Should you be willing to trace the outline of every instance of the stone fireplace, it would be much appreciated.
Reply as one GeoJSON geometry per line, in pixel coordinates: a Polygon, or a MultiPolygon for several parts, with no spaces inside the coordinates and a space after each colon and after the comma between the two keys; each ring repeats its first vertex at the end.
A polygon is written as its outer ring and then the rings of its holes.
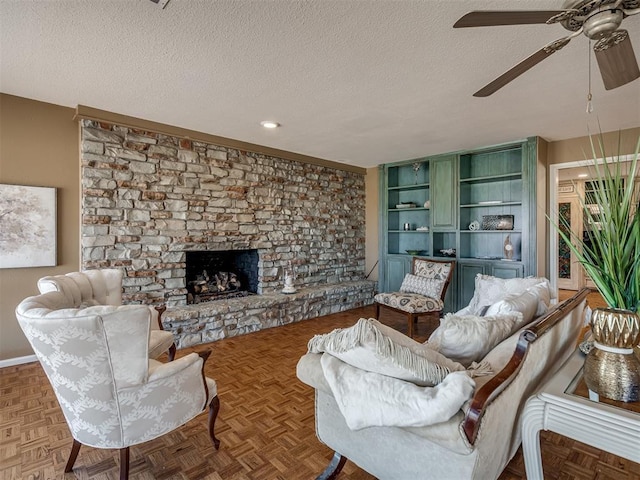
{"type": "MultiPolygon", "coordinates": [[[[81,118],[82,199],[81,268],[120,268],[124,270],[123,299],[125,303],[167,304],[168,309],[163,317],[165,326],[175,332],[180,347],[372,303],[374,283],[364,279],[365,243],[365,212],[364,175],[358,172],[264,155],[195,140],[81,118]],[[244,281],[236,272],[236,279],[258,295],[188,305],[189,282],[203,282],[217,260],[207,268],[199,267],[191,272],[191,258],[201,252],[254,251],[249,255],[255,272],[244,281]],[[296,270],[298,294],[282,295],[281,271],[290,261],[296,270]]],[[[238,265],[214,267],[227,275],[238,265]]],[[[219,289],[217,281],[205,289],[219,289]]]]}
{"type": "Polygon", "coordinates": [[[258,261],[258,250],[253,248],[248,250],[198,251],[186,251],[186,272],[187,304],[191,304],[217,300],[242,297],[258,293],[259,288],[258,261]]]}

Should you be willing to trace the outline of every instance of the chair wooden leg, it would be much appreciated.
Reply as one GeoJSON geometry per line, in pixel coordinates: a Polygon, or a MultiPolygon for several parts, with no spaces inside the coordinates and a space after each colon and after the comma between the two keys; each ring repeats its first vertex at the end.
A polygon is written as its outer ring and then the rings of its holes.
{"type": "Polygon", "coordinates": [[[220,444],[220,440],[216,439],[214,431],[215,421],[219,412],[220,404],[217,394],[212,400],[209,405],[208,426],[209,434],[215,449],[219,449],[220,444]]]}
{"type": "Polygon", "coordinates": [[[174,342],[170,347],[168,353],[168,361],[170,362],[174,360],[176,352],[176,347],[174,342]]]}
{"type": "Polygon", "coordinates": [[[80,448],[82,444],[75,439],[73,441],[72,447],[64,472],[67,473],[71,472],[73,468],[73,466],[78,455],[80,448]]]}
{"type": "Polygon", "coordinates": [[[315,480],[334,480],[341,471],[345,464],[348,459],[337,452],[335,452],[329,464],[326,468],[315,480]]]}
{"type": "Polygon", "coordinates": [[[128,480],[129,470],[129,447],[125,447],[120,449],[120,480],[128,480]]]}

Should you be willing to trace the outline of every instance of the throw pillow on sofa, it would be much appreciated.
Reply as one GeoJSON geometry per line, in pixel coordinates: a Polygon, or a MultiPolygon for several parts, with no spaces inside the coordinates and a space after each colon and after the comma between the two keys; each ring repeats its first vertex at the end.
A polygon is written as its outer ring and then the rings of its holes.
{"type": "Polygon", "coordinates": [[[541,283],[527,289],[521,294],[510,294],[487,308],[485,315],[498,315],[516,312],[522,313],[523,317],[522,321],[517,324],[516,328],[527,324],[535,318],[545,314],[548,310],[550,303],[549,293],[546,284],[541,283]]]}
{"type": "Polygon", "coordinates": [[[531,292],[538,298],[538,307],[535,316],[537,317],[546,314],[551,304],[551,292],[549,282],[545,281],[528,288],[526,291],[531,292]]]}
{"type": "Polygon", "coordinates": [[[474,362],[479,362],[498,344],[511,334],[514,325],[522,320],[522,314],[518,312],[513,312],[504,315],[486,316],[446,314],[440,321],[440,325],[431,335],[426,345],[436,350],[448,358],[465,366],[469,366],[474,362]]]}
{"type": "Polygon", "coordinates": [[[517,313],[521,313],[521,319],[514,326],[514,330],[534,319],[538,308],[539,301],[535,294],[526,290],[523,294],[509,294],[503,299],[489,306],[485,314],[487,316],[492,316],[507,315],[517,313]]]}
{"type": "Polygon", "coordinates": [[[503,299],[510,294],[521,294],[529,288],[533,287],[539,284],[543,284],[551,298],[551,292],[548,280],[543,277],[537,277],[515,278],[505,279],[482,274],[478,274],[475,279],[475,289],[474,294],[468,306],[468,310],[469,314],[480,315],[484,307],[489,306],[503,299]]]}
{"type": "Polygon", "coordinates": [[[326,334],[314,336],[309,342],[308,351],[312,353],[327,353],[352,366],[368,371],[411,382],[421,386],[431,386],[439,384],[450,372],[466,370],[464,366],[447,358],[440,353],[373,319],[362,318],[352,327],[338,329],[326,334]]]}

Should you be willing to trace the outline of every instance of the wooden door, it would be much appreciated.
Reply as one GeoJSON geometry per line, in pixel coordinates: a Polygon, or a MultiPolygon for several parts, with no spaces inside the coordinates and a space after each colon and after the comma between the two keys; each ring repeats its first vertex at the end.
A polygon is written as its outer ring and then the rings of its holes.
{"type": "MultiPolygon", "coordinates": [[[[558,259],[557,284],[559,289],[578,290],[583,282],[583,270],[578,263],[574,254],[558,233],[558,259]]],[[[571,233],[581,237],[583,228],[583,212],[579,201],[576,196],[560,196],[557,207],[560,228],[567,234],[571,233]],[[570,227],[563,225],[562,218],[564,218],[570,227]]]]}

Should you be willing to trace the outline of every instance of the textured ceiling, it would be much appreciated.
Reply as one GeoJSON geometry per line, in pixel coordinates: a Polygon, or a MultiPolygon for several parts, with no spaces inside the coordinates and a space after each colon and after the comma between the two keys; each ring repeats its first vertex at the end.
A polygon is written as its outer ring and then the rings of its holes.
{"type": "MultiPolygon", "coordinates": [[[[452,24],[469,10],[524,9],[557,9],[563,0],[420,0],[404,1],[362,0],[243,0],[171,0],[164,10],[149,0],[0,1],[0,92],[71,107],[79,104],[212,134],[354,165],[369,167],[382,163],[505,142],[534,135],[554,140],[640,126],[640,79],[612,91],[605,91],[598,70],[594,69],[592,87],[595,111],[586,115],[589,40],[583,35],[489,98],[475,98],[471,94],[545,44],[568,33],[559,25],[533,25],[453,29],[452,24]],[[283,125],[273,132],[259,127],[260,120],[274,119],[283,125]]],[[[640,53],[640,14],[624,20],[638,57],[640,53]]]]}

